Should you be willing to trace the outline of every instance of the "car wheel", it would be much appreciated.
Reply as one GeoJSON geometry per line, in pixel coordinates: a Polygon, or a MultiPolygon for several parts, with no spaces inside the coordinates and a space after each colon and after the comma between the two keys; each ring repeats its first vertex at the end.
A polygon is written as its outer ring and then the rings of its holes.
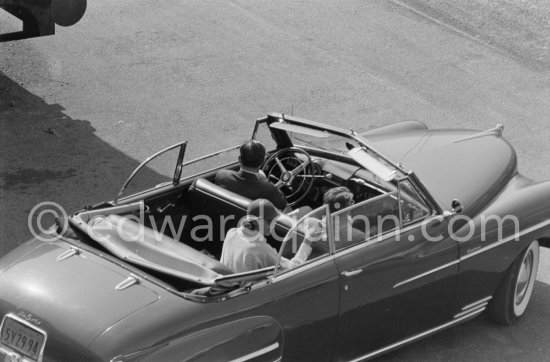
{"type": "Polygon", "coordinates": [[[529,246],[514,262],[508,271],[504,280],[497,291],[488,309],[489,316],[494,321],[501,324],[508,325],[512,324],[524,314],[531,297],[536,277],[539,260],[539,245],[538,241],[534,241],[529,246]]]}

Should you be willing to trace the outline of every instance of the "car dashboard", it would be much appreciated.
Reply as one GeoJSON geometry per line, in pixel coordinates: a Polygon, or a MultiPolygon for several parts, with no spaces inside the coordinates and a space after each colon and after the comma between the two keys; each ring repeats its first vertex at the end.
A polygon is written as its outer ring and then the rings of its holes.
{"type": "Polygon", "coordinates": [[[340,161],[319,157],[313,159],[312,173],[318,176],[311,190],[309,195],[300,206],[309,206],[313,208],[320,206],[323,202],[323,195],[330,189],[335,187],[344,186],[348,188],[354,195],[354,201],[357,203],[388,192],[388,185],[383,186],[371,180],[376,177],[366,170],[362,169],[360,166],[340,161]]]}

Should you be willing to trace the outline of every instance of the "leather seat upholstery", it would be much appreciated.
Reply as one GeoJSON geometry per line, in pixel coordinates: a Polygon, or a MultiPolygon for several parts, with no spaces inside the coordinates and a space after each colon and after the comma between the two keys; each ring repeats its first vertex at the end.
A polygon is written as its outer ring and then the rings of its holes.
{"type": "MultiPolygon", "coordinates": [[[[220,259],[223,243],[228,230],[238,225],[239,220],[245,216],[248,207],[252,200],[221,187],[203,178],[197,178],[190,187],[188,193],[190,208],[190,213],[186,226],[186,231],[190,234],[185,243],[199,250],[205,250],[220,259]]],[[[276,224],[274,230],[277,240],[272,236],[267,238],[268,243],[278,250],[283,238],[292,226],[286,219],[279,219],[276,224]]],[[[291,245],[288,244],[283,255],[291,255],[291,245]]],[[[299,233],[298,246],[303,241],[303,234],[299,233]]]]}
{"type": "Polygon", "coordinates": [[[190,187],[188,193],[190,209],[190,213],[186,230],[191,233],[190,241],[184,241],[188,244],[200,250],[205,249],[217,257],[220,258],[224,238],[228,230],[237,226],[239,220],[246,215],[246,211],[252,200],[225,189],[203,178],[197,178],[190,187]]]}

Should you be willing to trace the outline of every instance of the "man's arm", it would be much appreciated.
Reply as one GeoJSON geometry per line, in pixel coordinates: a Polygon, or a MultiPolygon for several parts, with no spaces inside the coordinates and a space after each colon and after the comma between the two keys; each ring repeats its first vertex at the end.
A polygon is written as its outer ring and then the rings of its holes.
{"type": "Polygon", "coordinates": [[[279,189],[272,184],[270,182],[271,189],[269,197],[265,197],[267,198],[280,210],[281,210],[286,213],[287,212],[292,211],[288,205],[286,198],[280,189],[279,189]]]}

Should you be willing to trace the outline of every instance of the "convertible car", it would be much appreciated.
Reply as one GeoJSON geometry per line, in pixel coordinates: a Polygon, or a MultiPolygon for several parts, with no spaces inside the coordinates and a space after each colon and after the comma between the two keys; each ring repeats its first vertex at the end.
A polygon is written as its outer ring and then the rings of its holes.
{"type": "Polygon", "coordinates": [[[113,201],[92,205],[58,220],[49,230],[18,247],[0,260],[0,361],[277,361],[284,360],[345,361],[370,359],[485,313],[498,323],[512,324],[526,312],[536,278],[540,247],[550,246],[550,182],[536,182],[518,173],[516,153],[502,135],[502,125],[485,131],[461,130],[431,130],[419,121],[405,121],[360,133],[278,113],[256,120],[251,137],[264,143],[268,153],[262,169],[268,179],[284,193],[291,208],[312,210],[300,219],[292,212],[277,218],[268,241],[282,257],[293,257],[315,219],[322,229],[306,262],[292,269],[282,269],[281,264],[237,274],[219,261],[226,231],[238,225],[252,200],[214,184],[217,170],[238,168],[238,146],[186,161],[187,142],[178,143],[150,157],[133,172],[113,201]],[[333,212],[322,201],[326,190],[345,185],[353,194],[353,205],[333,212]]]}

